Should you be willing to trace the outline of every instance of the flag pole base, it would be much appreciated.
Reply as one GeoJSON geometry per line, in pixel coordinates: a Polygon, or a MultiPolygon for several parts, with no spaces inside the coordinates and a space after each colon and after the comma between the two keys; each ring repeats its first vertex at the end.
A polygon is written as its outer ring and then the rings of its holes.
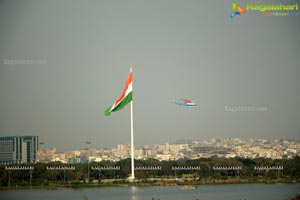
{"type": "Polygon", "coordinates": [[[129,177],[128,180],[131,184],[132,183],[136,182],[135,178],[129,177]]]}

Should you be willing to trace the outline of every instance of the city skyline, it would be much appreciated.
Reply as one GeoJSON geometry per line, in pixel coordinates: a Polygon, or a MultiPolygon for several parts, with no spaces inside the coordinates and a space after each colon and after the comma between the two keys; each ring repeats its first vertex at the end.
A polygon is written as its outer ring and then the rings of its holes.
{"type": "MultiPolygon", "coordinates": [[[[294,156],[295,155],[299,154],[300,150],[300,140],[284,139],[280,139],[268,140],[260,138],[211,138],[208,140],[182,140],[174,142],[164,142],[156,144],[137,146],[135,146],[135,151],[156,149],[165,146],[169,146],[166,148],[181,148],[186,149],[194,147],[208,147],[214,149],[220,148],[224,150],[224,146],[228,151],[232,151],[235,147],[240,146],[239,149],[244,151],[245,155],[250,153],[246,151],[249,147],[255,149],[255,146],[259,146],[276,152],[278,145],[287,150],[293,152],[294,156]]],[[[60,153],[74,152],[83,151],[105,150],[110,154],[117,150],[117,151],[121,150],[121,151],[125,150],[128,158],[130,158],[129,150],[131,145],[128,143],[121,143],[123,144],[118,144],[110,148],[107,148],[99,146],[90,146],[87,148],[74,149],[70,149],[65,151],[61,151],[54,146],[50,147],[41,147],[39,151],[43,151],[49,149],[55,149],[55,152],[60,153]]]]}
{"type": "MultiPolygon", "coordinates": [[[[294,138],[271,138],[273,139],[261,138],[257,137],[253,138],[249,138],[231,137],[211,137],[213,138],[199,139],[183,139],[185,138],[178,139],[174,139],[170,141],[161,141],[158,143],[147,143],[135,145],[135,148],[152,147],[156,145],[169,143],[170,144],[189,144],[193,142],[194,141],[205,141],[216,140],[233,139],[252,140],[257,140],[274,141],[278,141],[282,140],[289,141],[300,141],[300,139],[294,138]]],[[[40,141],[39,145],[40,149],[55,148],[56,148],[58,152],[64,152],[76,150],[86,150],[87,148],[96,149],[112,149],[116,148],[119,144],[125,145],[129,145],[130,147],[130,140],[126,141],[128,142],[121,143],[117,143],[109,145],[100,145],[96,143],[88,141],[84,141],[82,145],[76,148],[75,147],[73,148],[71,147],[67,149],[65,148],[59,148],[59,147],[52,144],[48,144],[44,141],[40,141]],[[87,142],[91,142],[88,145],[87,142]]]]}
{"type": "MultiPolygon", "coordinates": [[[[54,2],[29,0],[25,2],[4,1],[0,2],[0,24],[3,28],[0,38],[0,135],[37,135],[45,147],[55,146],[62,151],[96,145],[109,148],[116,144],[130,143],[130,109],[128,105],[122,110],[105,117],[104,112],[116,99],[122,91],[129,72],[129,65],[133,64],[133,100],[135,145],[139,146],[183,139],[202,139],[228,137],[276,139],[300,139],[300,81],[299,54],[300,50],[299,29],[299,16],[271,17],[262,16],[259,11],[249,11],[241,16],[230,18],[232,10],[232,0],[207,2],[171,0],[163,1],[99,1],[83,2],[63,1],[58,4],[54,2]],[[197,106],[188,108],[175,105],[173,99],[197,99],[197,106]],[[87,146],[86,141],[93,142],[87,146]]],[[[298,1],[290,0],[289,4],[294,4],[298,1]]],[[[240,1],[240,5],[245,5],[247,1],[240,1]]]]}

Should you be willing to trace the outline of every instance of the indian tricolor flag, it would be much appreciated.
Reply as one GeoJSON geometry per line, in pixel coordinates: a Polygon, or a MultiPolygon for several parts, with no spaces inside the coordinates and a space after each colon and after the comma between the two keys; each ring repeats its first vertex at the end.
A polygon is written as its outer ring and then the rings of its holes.
{"type": "Polygon", "coordinates": [[[125,87],[121,95],[114,104],[104,111],[105,116],[109,116],[111,113],[112,112],[120,110],[126,106],[126,105],[132,101],[132,71],[131,71],[127,80],[126,83],[125,87]]]}

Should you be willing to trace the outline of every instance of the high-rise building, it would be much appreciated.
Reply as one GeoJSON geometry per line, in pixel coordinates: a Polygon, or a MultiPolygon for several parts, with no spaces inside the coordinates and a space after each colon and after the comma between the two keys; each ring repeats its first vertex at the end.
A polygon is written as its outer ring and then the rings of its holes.
{"type": "Polygon", "coordinates": [[[38,136],[0,136],[0,164],[10,164],[17,163],[15,164],[28,163],[33,163],[37,162],[38,154],[38,136]]]}

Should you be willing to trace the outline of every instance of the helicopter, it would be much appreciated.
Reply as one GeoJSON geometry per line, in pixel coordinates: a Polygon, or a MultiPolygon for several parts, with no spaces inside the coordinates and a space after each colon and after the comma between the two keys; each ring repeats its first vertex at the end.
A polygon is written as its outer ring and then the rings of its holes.
{"type": "Polygon", "coordinates": [[[178,105],[192,107],[198,105],[194,102],[197,100],[189,99],[181,99],[179,100],[173,100],[176,105],[178,105]]]}

